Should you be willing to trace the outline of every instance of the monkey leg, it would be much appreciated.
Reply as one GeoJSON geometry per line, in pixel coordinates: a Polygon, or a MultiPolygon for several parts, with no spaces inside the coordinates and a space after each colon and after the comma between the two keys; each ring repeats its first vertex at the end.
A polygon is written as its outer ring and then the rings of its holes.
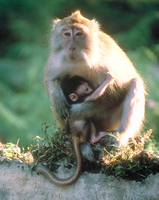
{"type": "Polygon", "coordinates": [[[91,142],[94,143],[100,142],[98,141],[100,140],[104,137],[106,136],[106,132],[99,132],[97,136],[93,135],[91,135],[91,142]]]}
{"type": "Polygon", "coordinates": [[[130,81],[129,86],[129,90],[127,95],[123,103],[123,109],[121,121],[118,128],[117,128],[116,132],[122,133],[121,140],[121,144],[125,144],[128,142],[129,138],[134,136],[135,134],[141,130],[144,118],[145,108],[145,101],[143,85],[142,80],[138,78],[134,78],[130,81]]]}
{"type": "Polygon", "coordinates": [[[95,126],[91,120],[90,122],[90,139],[92,143],[96,143],[102,138],[106,136],[106,132],[101,132],[101,131],[97,133],[97,131],[95,127],[95,126]]]}
{"type": "Polygon", "coordinates": [[[59,178],[52,173],[45,167],[41,165],[37,165],[35,168],[35,170],[39,173],[41,173],[45,175],[50,181],[51,182],[55,184],[60,186],[64,186],[69,185],[75,182],[79,176],[81,169],[81,154],[78,138],[76,137],[74,137],[73,140],[75,152],[77,160],[77,165],[75,173],[70,177],[65,179],[63,179],[59,178]]]}
{"type": "Polygon", "coordinates": [[[90,128],[89,120],[76,120],[75,122],[71,123],[70,124],[71,128],[70,126],[71,133],[77,137],[78,137],[80,142],[84,142],[88,140],[89,138],[89,126],[90,128]]]}

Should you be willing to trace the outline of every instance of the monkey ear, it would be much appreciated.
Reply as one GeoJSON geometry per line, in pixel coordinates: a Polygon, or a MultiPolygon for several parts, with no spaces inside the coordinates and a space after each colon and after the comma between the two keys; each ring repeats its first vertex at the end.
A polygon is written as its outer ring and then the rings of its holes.
{"type": "Polygon", "coordinates": [[[74,93],[71,93],[69,96],[69,98],[73,101],[77,101],[78,100],[78,96],[74,93]]]}
{"type": "Polygon", "coordinates": [[[100,29],[100,26],[98,22],[94,19],[91,20],[91,21],[95,29],[98,30],[100,29]]]}
{"type": "Polygon", "coordinates": [[[56,25],[58,25],[56,24],[62,20],[60,19],[56,18],[58,19],[54,19],[53,22],[53,30],[54,30],[56,25]]]}

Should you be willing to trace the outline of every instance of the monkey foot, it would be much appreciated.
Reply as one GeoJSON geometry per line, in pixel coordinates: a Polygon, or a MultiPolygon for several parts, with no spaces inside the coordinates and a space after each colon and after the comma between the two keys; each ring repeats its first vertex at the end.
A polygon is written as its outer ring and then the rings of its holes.
{"type": "Polygon", "coordinates": [[[106,136],[100,139],[102,140],[99,140],[99,144],[103,146],[109,151],[114,150],[118,147],[119,147],[120,143],[117,138],[116,135],[115,131],[111,131],[109,132],[108,132],[104,135],[106,136]]]}

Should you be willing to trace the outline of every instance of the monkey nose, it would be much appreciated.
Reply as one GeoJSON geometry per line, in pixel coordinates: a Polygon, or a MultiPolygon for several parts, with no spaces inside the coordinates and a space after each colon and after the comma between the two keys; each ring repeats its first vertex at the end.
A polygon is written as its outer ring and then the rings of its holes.
{"type": "Polygon", "coordinates": [[[89,90],[88,89],[87,94],[92,94],[93,92],[93,91],[90,87],[89,90]]]}
{"type": "Polygon", "coordinates": [[[75,48],[74,46],[70,46],[69,48],[72,52],[76,49],[75,48]]]}

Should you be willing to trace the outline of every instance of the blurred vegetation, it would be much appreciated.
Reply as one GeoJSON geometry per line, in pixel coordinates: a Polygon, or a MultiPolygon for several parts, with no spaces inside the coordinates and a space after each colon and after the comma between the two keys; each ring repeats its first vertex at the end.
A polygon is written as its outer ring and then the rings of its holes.
{"type": "Polygon", "coordinates": [[[126,52],[143,77],[147,86],[147,91],[149,95],[147,97],[145,131],[151,128],[153,129],[152,138],[155,143],[159,142],[159,51],[159,1],[145,2],[141,1],[139,2],[130,0],[116,1],[88,0],[72,0],[68,1],[64,0],[38,0],[40,1],[30,0],[25,1],[17,0],[0,0],[0,91],[0,141],[3,143],[11,142],[15,143],[20,137],[20,145],[25,147],[32,143],[32,139],[37,135],[42,136],[41,125],[44,121],[52,125],[53,130],[56,126],[55,120],[53,119],[50,107],[50,103],[42,83],[43,71],[47,58],[49,49],[49,38],[53,19],[57,17],[62,18],[69,15],[78,8],[82,14],[90,19],[95,18],[100,22],[102,30],[111,35],[126,52]]]}

